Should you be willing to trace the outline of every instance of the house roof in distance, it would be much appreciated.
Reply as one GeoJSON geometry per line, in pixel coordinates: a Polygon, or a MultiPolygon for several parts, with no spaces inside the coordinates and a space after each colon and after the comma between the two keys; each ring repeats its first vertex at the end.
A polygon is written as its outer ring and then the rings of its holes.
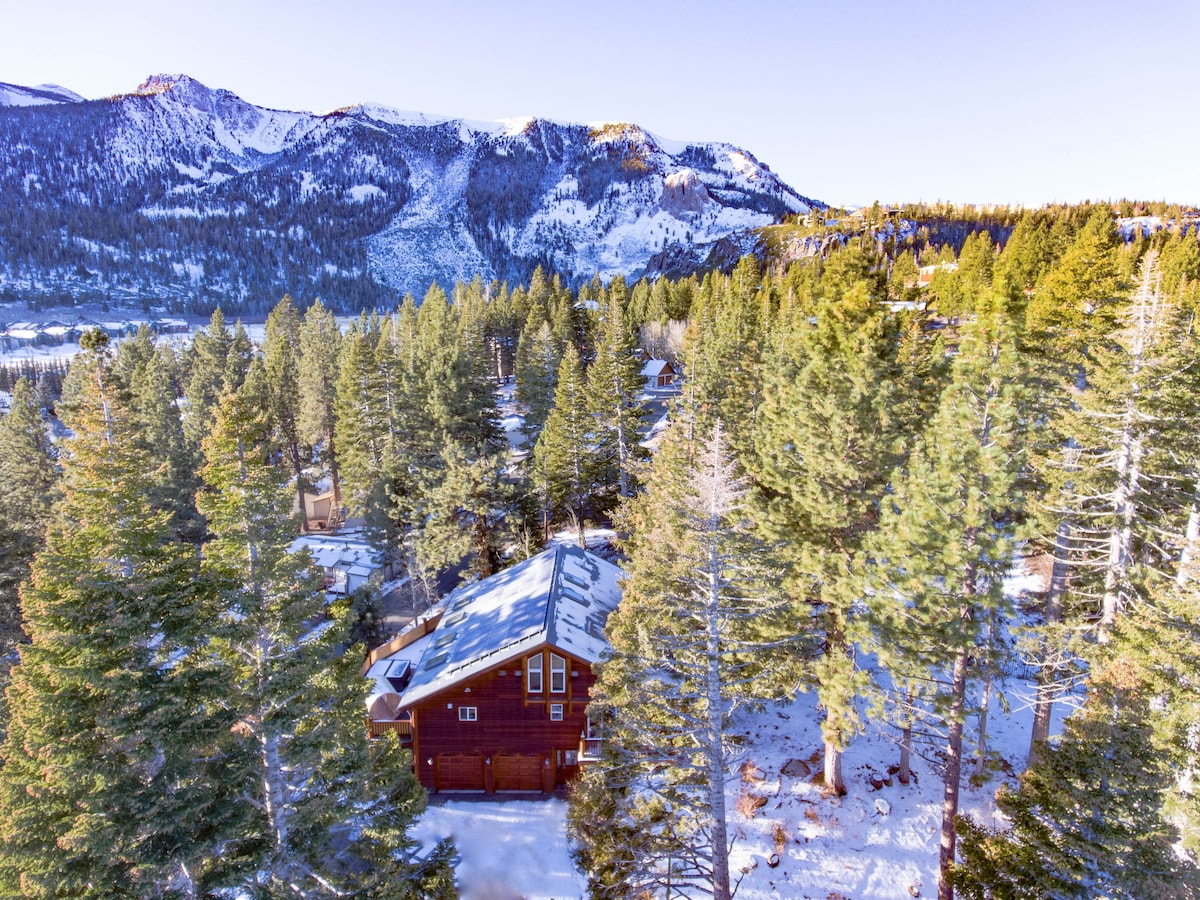
{"type": "Polygon", "coordinates": [[[602,627],[620,599],[620,568],[577,547],[557,546],[488,578],[459,589],[446,598],[443,617],[427,641],[401,703],[408,708],[466,678],[545,643],[590,663],[598,661],[608,645],[602,627]]]}
{"type": "Polygon", "coordinates": [[[667,360],[651,359],[645,362],[641,373],[644,378],[657,377],[666,374],[675,374],[675,370],[667,360]]]}
{"type": "Polygon", "coordinates": [[[308,548],[315,565],[325,568],[339,567],[350,573],[364,578],[384,564],[384,553],[370,545],[361,533],[347,532],[339,534],[312,534],[297,536],[290,548],[290,552],[297,552],[303,548],[308,548]]]}

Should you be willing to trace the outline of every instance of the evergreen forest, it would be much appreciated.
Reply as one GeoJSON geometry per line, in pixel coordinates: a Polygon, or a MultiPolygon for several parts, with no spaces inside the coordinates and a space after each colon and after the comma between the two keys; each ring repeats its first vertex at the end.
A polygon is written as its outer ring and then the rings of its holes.
{"type": "Polygon", "coordinates": [[[627,577],[589,709],[606,749],[571,790],[568,831],[592,898],[734,896],[726,786],[739,750],[727,726],[734,713],[813,692],[821,715],[820,785],[830,797],[847,792],[844,754],[870,723],[894,734],[895,758],[878,760],[905,784],[916,753],[941,760],[938,899],[1197,897],[1200,805],[1195,786],[1200,710],[1200,250],[1195,226],[1124,234],[1111,207],[1094,205],[980,215],[901,235],[886,223],[792,222],[762,235],[769,251],[799,236],[813,252],[744,256],[726,272],[570,284],[538,267],[523,284],[475,281],[442,286],[339,328],[323,300],[282,297],[269,314],[261,347],[218,309],[186,350],[155,342],[147,330],[116,345],[92,331],[69,368],[4,372],[13,402],[0,422],[0,479],[10,499],[1,526],[0,897],[454,897],[454,846],[418,847],[408,831],[426,803],[406,749],[393,739],[366,740],[360,662],[381,640],[379,598],[368,593],[330,603],[307,558],[290,552],[306,492],[329,488],[344,519],[361,520],[371,541],[435,603],[439,584],[483,578],[535,553],[561,531],[584,546],[591,528],[610,527],[627,577]],[[962,785],[990,778],[987,717],[1004,677],[1021,671],[1037,685],[1025,770],[997,798],[1012,827],[997,831],[958,814],[962,785]],[[646,357],[670,360],[683,377],[654,436],[642,369],[646,357]],[[1045,572],[1043,590],[1015,598],[1002,581],[1020,562],[1045,572]],[[522,424],[506,429],[497,404],[510,395],[522,424]],[[1062,733],[1051,734],[1054,709],[1069,710],[1062,733]]]}

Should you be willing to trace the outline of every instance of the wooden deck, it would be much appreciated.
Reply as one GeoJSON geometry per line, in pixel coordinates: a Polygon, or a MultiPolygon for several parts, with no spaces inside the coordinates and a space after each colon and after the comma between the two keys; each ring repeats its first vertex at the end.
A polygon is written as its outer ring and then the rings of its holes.
{"type": "Polygon", "coordinates": [[[412,740],[412,729],[410,720],[372,720],[368,718],[366,721],[369,738],[376,738],[389,733],[395,732],[402,741],[408,742],[412,740]]]}

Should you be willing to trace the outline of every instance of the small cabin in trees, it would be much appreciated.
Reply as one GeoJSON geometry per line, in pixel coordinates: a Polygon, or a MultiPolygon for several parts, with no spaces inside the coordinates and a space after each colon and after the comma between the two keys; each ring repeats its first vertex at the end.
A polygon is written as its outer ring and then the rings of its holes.
{"type": "Polygon", "coordinates": [[[324,577],[326,590],[335,594],[349,594],[365,584],[377,586],[395,574],[383,551],[373,547],[359,530],[339,533],[301,535],[294,540],[290,548],[291,552],[298,552],[302,549],[308,549],[315,566],[320,569],[324,577]]]}
{"type": "Polygon", "coordinates": [[[599,745],[591,738],[586,711],[594,678],[592,667],[608,647],[602,628],[619,601],[620,568],[582,549],[560,545],[449,595],[437,615],[418,624],[413,640],[405,633],[372,653],[368,675],[375,687],[367,703],[372,734],[394,729],[411,744],[418,780],[433,791],[547,791],[574,778],[581,764],[595,757],[599,745]]]}
{"type": "Polygon", "coordinates": [[[677,377],[677,372],[668,360],[650,359],[643,364],[642,376],[645,380],[647,389],[668,387],[674,383],[677,377]]]}

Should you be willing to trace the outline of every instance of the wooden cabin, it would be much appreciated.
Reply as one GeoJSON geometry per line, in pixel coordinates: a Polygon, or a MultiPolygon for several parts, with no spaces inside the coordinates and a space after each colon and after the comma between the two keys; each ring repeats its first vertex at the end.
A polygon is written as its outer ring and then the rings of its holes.
{"type": "Polygon", "coordinates": [[[590,733],[586,711],[595,677],[591,669],[608,647],[602,629],[619,599],[620,568],[576,547],[559,546],[449,595],[432,630],[386,656],[375,653],[368,674],[377,688],[367,701],[371,733],[408,730],[417,776],[432,791],[547,791],[576,777],[580,766],[597,756],[598,746],[590,733]],[[406,723],[388,730],[383,721],[406,723]]]}
{"type": "Polygon", "coordinates": [[[678,374],[668,360],[650,359],[644,363],[641,373],[647,389],[670,387],[675,381],[678,374]]]}

